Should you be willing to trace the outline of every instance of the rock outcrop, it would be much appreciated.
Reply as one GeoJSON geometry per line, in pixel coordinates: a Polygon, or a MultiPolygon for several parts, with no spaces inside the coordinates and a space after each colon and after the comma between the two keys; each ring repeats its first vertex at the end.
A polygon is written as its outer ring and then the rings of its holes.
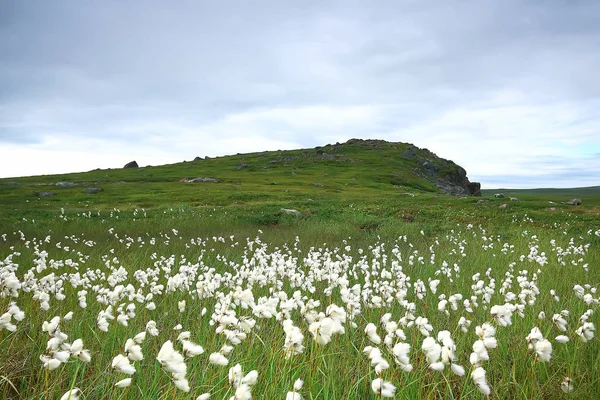
{"type": "Polygon", "coordinates": [[[73,182],[57,182],[55,185],[59,187],[72,187],[77,185],[73,182]]]}
{"type": "Polygon", "coordinates": [[[280,208],[282,209],[279,210],[283,213],[293,215],[297,217],[301,217],[302,215],[302,213],[297,210],[293,209],[280,208]]]}
{"type": "Polygon", "coordinates": [[[139,168],[138,163],[136,161],[132,161],[130,162],[126,164],[125,164],[123,168],[139,168]]]}
{"type": "Polygon", "coordinates": [[[434,184],[441,190],[447,194],[458,196],[481,196],[481,184],[478,182],[470,182],[464,169],[453,162],[439,157],[435,154],[427,149],[421,149],[409,143],[403,156],[409,159],[416,161],[417,165],[413,170],[416,174],[421,176],[434,184]]]}
{"type": "Polygon", "coordinates": [[[188,183],[202,183],[209,182],[216,183],[220,182],[220,180],[215,178],[205,177],[199,177],[195,178],[185,178],[181,180],[181,182],[188,183]]]}

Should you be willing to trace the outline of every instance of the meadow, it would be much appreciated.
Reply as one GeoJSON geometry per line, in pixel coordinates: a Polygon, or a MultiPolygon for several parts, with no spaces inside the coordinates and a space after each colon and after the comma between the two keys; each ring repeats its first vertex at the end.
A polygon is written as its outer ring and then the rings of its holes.
{"type": "MultiPolygon", "coordinates": [[[[270,172],[257,168],[251,182],[231,175],[210,186],[187,186],[176,181],[193,162],[156,169],[155,182],[139,182],[140,171],[94,171],[79,175],[0,180],[0,397],[8,399],[290,399],[597,399],[600,393],[600,347],[597,336],[600,272],[600,196],[594,191],[511,191],[519,200],[496,199],[484,191],[485,200],[445,196],[413,177],[402,182],[373,182],[365,170],[340,169],[333,189],[308,185],[324,173],[324,165],[312,165],[312,174],[284,172],[275,183],[256,182],[256,175],[270,172]],[[93,181],[92,175],[113,175],[97,195],[83,196],[81,186],[56,189],[56,196],[38,198],[29,182],[93,181]],[[567,195],[583,198],[583,206],[560,205],[567,195]],[[283,212],[280,208],[298,209],[300,217],[283,212]]],[[[381,165],[372,167],[376,176],[395,177],[381,165]]],[[[236,166],[237,158],[218,161],[236,166]]],[[[196,170],[194,176],[219,175],[196,170]]],[[[336,176],[327,163],[327,177],[336,176]]]]}

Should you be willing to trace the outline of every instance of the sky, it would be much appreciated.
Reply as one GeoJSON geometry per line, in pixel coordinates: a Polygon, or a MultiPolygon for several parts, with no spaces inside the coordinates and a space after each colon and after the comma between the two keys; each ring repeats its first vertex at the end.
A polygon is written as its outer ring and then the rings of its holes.
{"type": "Polygon", "coordinates": [[[575,187],[600,185],[600,2],[595,0],[484,0],[262,1],[54,0],[22,1],[0,0],[0,178],[85,171],[97,168],[118,168],[135,159],[140,166],[170,163],[201,157],[270,150],[314,147],[355,138],[410,142],[464,166],[471,181],[480,181],[483,188],[575,187]]]}

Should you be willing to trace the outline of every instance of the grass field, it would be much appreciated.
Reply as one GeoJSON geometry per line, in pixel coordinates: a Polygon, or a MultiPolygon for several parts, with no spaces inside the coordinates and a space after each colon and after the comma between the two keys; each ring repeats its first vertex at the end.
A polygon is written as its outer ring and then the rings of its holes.
{"type": "Polygon", "coordinates": [[[400,399],[597,399],[600,392],[600,346],[594,332],[598,319],[600,272],[600,194],[597,189],[503,191],[520,200],[497,199],[484,190],[485,201],[441,195],[432,184],[413,173],[411,161],[397,156],[398,147],[371,149],[353,146],[339,150],[333,158],[308,150],[241,155],[158,167],[0,180],[0,399],[67,398],[101,399],[207,399],[357,399],[395,398],[400,399]],[[219,183],[182,183],[181,178],[214,177],[219,183]],[[574,197],[583,199],[581,207],[556,204],[574,197]],[[83,193],[85,186],[104,189],[93,195],[83,193]],[[80,184],[72,187],[56,187],[61,180],[80,184]],[[299,210],[301,216],[288,215],[282,208],[299,210]],[[40,191],[56,192],[52,197],[38,197],[40,191]]]}

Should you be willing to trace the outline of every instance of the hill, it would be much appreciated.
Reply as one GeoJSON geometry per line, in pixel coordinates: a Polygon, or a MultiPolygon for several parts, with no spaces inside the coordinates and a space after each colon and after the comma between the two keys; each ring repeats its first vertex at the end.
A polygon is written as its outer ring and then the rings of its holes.
{"type": "Polygon", "coordinates": [[[49,192],[55,194],[44,198],[45,201],[93,202],[99,206],[135,208],[145,208],[178,203],[224,205],[235,203],[278,201],[288,202],[307,197],[315,198],[332,194],[345,198],[394,195],[400,192],[465,195],[479,191],[479,185],[468,182],[465,170],[451,161],[440,158],[428,150],[405,143],[393,143],[380,140],[368,140],[352,139],[347,142],[306,149],[252,153],[201,159],[169,165],[111,169],[69,174],[0,179],[0,202],[5,204],[22,199],[36,200],[49,192]],[[102,190],[96,194],[84,193],[84,189],[94,187],[102,190]]]}
{"type": "MultiPolygon", "coordinates": [[[[294,226],[303,221],[348,225],[362,229],[371,229],[401,222],[420,222],[435,225],[469,221],[474,222],[492,218],[498,222],[503,218],[510,222],[512,212],[521,211],[547,219],[550,200],[558,202],[580,197],[585,202],[583,207],[568,207],[570,213],[577,213],[582,218],[595,218],[600,212],[600,195],[591,189],[525,191],[505,190],[507,196],[519,197],[519,202],[510,202],[508,209],[497,209],[508,199],[493,199],[493,193],[500,190],[482,190],[489,201],[481,202],[467,194],[479,191],[479,184],[469,182],[465,170],[453,162],[438,157],[428,150],[406,143],[353,139],[346,142],[308,149],[260,152],[194,160],[169,165],[97,170],[79,173],[0,179],[0,224],[17,227],[20,220],[50,221],[62,214],[98,216],[121,211],[135,219],[136,209],[157,215],[183,213],[189,217],[212,216],[224,224],[241,226],[294,226]],[[298,210],[297,215],[288,215],[283,209],[298,210]]],[[[572,218],[567,214],[561,214],[564,219],[572,218]]]]}

